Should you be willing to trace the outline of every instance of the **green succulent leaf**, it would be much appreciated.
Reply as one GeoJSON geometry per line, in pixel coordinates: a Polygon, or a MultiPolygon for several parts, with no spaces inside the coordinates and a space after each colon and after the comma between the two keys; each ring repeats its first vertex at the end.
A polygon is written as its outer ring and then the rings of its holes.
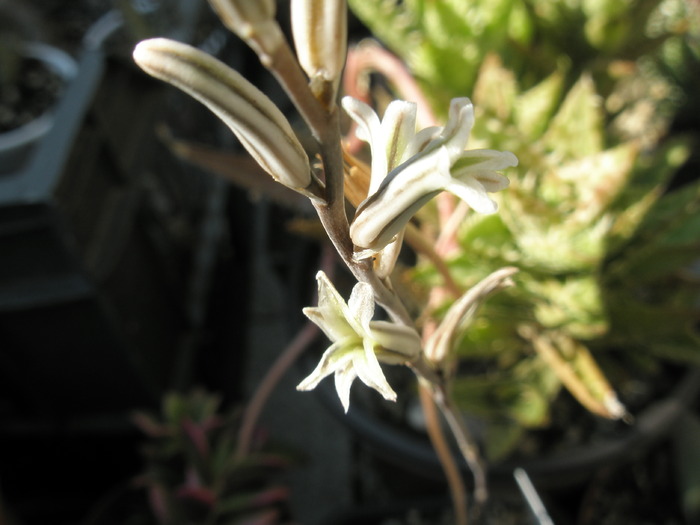
{"type": "MultiPolygon", "coordinates": [[[[694,310],[670,305],[666,303],[650,303],[648,298],[641,296],[636,297],[618,291],[605,297],[609,303],[610,313],[611,331],[606,340],[610,345],[618,345],[630,352],[639,352],[679,362],[700,365],[700,334],[695,324],[699,313],[697,302],[694,310]]],[[[694,291],[697,298],[698,287],[694,287],[694,291]]]]}
{"type": "Polygon", "coordinates": [[[585,274],[583,275],[571,275],[561,279],[553,278],[539,278],[523,279],[523,285],[530,293],[535,306],[535,318],[544,327],[561,330],[571,336],[581,339],[592,339],[605,333],[607,328],[604,309],[599,284],[596,279],[595,275],[585,274]]]}
{"type": "Polygon", "coordinates": [[[474,90],[473,97],[476,107],[501,121],[507,121],[514,106],[516,95],[519,89],[513,73],[502,66],[499,58],[491,53],[484,58],[474,90]]]}
{"type": "Polygon", "coordinates": [[[564,79],[562,73],[557,71],[538,84],[518,96],[514,108],[514,120],[518,129],[527,139],[534,140],[538,139],[547,128],[550,118],[556,109],[562,93],[564,79]]]}
{"type": "Polygon", "coordinates": [[[516,421],[521,425],[531,428],[545,426],[549,421],[549,404],[560,388],[560,383],[553,372],[543,362],[536,358],[527,358],[509,368],[474,376],[466,375],[458,377],[455,381],[453,388],[455,398],[464,411],[498,420],[508,419],[516,421]]]}
{"type": "Polygon", "coordinates": [[[543,137],[544,146],[564,160],[575,160],[601,151],[603,147],[603,127],[602,100],[596,92],[595,85],[590,75],[583,75],[570,90],[543,137]]]}
{"type": "Polygon", "coordinates": [[[698,260],[700,251],[700,183],[696,182],[662,196],[645,216],[630,243],[611,265],[612,270],[619,279],[626,281],[633,280],[638,283],[647,283],[678,276],[692,263],[698,260]]]}

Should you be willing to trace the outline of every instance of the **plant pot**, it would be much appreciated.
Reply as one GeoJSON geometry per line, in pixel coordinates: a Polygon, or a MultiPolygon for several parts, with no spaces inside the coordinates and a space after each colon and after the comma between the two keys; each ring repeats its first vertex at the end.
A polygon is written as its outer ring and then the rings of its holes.
{"type": "Polygon", "coordinates": [[[215,249],[215,242],[202,242],[202,228],[215,192],[221,196],[221,188],[202,179],[202,175],[186,168],[155,136],[154,127],[163,117],[168,99],[167,86],[144,75],[132,62],[98,47],[86,47],[80,55],[76,74],[49,118],[53,121],[37,139],[21,170],[0,176],[0,319],[3,341],[0,351],[0,374],[10,413],[26,416],[77,417],[87,414],[117,412],[156,403],[161,392],[168,387],[182,355],[188,355],[193,326],[190,310],[195,309],[189,287],[197,271],[206,273],[216,256],[198,251],[215,249]]]}
{"type": "MultiPolygon", "coordinates": [[[[489,483],[493,492],[517,490],[513,475],[515,469],[521,468],[526,471],[538,489],[564,489],[576,486],[590,479],[592,475],[603,468],[623,465],[638,458],[670,434],[681,417],[697,398],[700,391],[700,369],[691,368],[686,371],[671,392],[665,397],[653,402],[634,416],[633,424],[618,423],[613,430],[598,438],[594,437],[587,442],[536,457],[520,460],[506,460],[488,466],[489,483]]],[[[317,390],[324,405],[346,424],[364,446],[383,462],[393,465],[427,480],[441,480],[444,476],[438,459],[427,437],[407,426],[403,428],[376,414],[362,399],[364,393],[357,395],[346,415],[342,411],[332,381],[321,382],[317,390]]],[[[461,468],[466,480],[470,480],[471,476],[466,465],[462,463],[461,468]]],[[[406,383],[413,379],[407,375],[406,383]]],[[[305,362],[305,368],[311,364],[305,362]]]]}
{"type": "Polygon", "coordinates": [[[61,84],[56,94],[56,103],[34,119],[14,129],[0,134],[0,175],[16,172],[23,167],[37,143],[47,134],[53,124],[55,111],[61,96],[77,72],[77,63],[71,56],[59,49],[43,43],[32,42],[22,44],[19,48],[18,52],[23,59],[31,59],[37,61],[53,74],[57,76],[61,84]]]}

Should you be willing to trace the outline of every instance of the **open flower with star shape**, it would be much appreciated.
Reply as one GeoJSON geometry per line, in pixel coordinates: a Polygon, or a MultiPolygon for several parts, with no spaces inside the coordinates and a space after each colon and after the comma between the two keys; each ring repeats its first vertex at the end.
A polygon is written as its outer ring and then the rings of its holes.
{"type": "Polygon", "coordinates": [[[476,212],[488,214],[497,211],[497,205],[486,193],[500,191],[508,186],[508,179],[497,171],[518,165],[517,158],[511,152],[484,149],[466,150],[469,135],[474,123],[474,113],[471,101],[467,98],[452,99],[447,124],[443,127],[430,127],[416,132],[416,105],[408,102],[394,101],[389,105],[382,121],[370,106],[350,97],[343,97],[342,104],[347,113],[358,125],[358,137],[369,143],[372,156],[369,195],[358,207],[349,233],[356,247],[356,257],[363,258],[379,253],[399,236],[412,216],[427,202],[442,191],[449,191],[466,202],[476,212]]]}
{"type": "Polygon", "coordinates": [[[351,385],[357,377],[368,386],[378,391],[385,399],[395,401],[397,395],[388,383],[379,363],[404,364],[416,358],[421,353],[421,341],[417,332],[412,328],[385,321],[373,321],[375,303],[371,286],[366,283],[357,283],[353,289],[347,305],[323,271],[317,275],[318,289],[318,307],[306,307],[303,312],[313,322],[318,325],[332,342],[331,346],[324,352],[318,365],[312,373],[297,386],[298,390],[312,390],[327,376],[334,374],[336,389],[346,413],[349,408],[351,385]]]}

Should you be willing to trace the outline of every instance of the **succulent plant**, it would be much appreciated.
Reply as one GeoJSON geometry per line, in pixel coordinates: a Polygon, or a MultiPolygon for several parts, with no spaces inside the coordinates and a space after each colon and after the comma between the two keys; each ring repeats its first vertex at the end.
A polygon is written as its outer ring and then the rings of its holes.
{"type": "Polygon", "coordinates": [[[173,393],[164,396],[161,415],[139,413],[134,416],[135,423],[149,438],[143,448],[143,455],[147,465],[145,471],[137,480],[147,490],[151,512],[157,523],[168,524],[245,524],[268,525],[280,522],[285,516],[288,491],[278,476],[291,464],[291,456],[261,449],[242,455],[237,453],[237,437],[238,417],[220,411],[220,399],[199,389],[186,395],[173,393]]]}
{"type": "MultiPolygon", "coordinates": [[[[700,181],[668,192],[670,181],[691,153],[689,138],[666,137],[670,120],[682,99],[678,83],[658,73],[666,62],[657,51],[683,35],[670,29],[691,18],[678,2],[538,2],[510,1],[474,3],[412,1],[400,3],[382,0],[350,3],[358,16],[406,61],[433,99],[470,94],[477,112],[470,146],[510,150],[519,158],[518,174],[510,177],[511,187],[498,195],[499,215],[468,215],[458,231],[458,249],[447,261],[454,280],[466,289],[500,266],[517,266],[516,284],[486,302],[457,345],[465,373],[457,376],[453,386],[456,400],[465,410],[485,416],[492,426],[487,445],[489,457],[498,458],[513,450],[525,429],[548,426],[552,404],[563,384],[588,410],[605,417],[621,418],[627,413],[614,391],[624,375],[611,373],[622,370],[633,376],[667,361],[700,363],[697,328],[699,275],[697,270],[700,236],[700,181]],[[653,33],[635,30],[640,25],[655,28],[653,33]],[[391,17],[392,25],[377,15],[381,12],[391,17]]],[[[444,285],[440,271],[429,261],[421,261],[410,278],[427,286],[444,285]]],[[[423,226],[437,222],[435,208],[425,208],[420,216],[423,226]]],[[[691,38],[683,49],[693,50],[691,38]]],[[[440,318],[442,308],[431,314],[440,318]]]]}

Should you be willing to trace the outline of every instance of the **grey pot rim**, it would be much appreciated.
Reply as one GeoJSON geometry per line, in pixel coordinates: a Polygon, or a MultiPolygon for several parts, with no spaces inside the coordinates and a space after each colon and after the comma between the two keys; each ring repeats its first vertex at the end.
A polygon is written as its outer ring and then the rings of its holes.
{"type": "MultiPolygon", "coordinates": [[[[49,44],[38,42],[24,42],[19,45],[19,51],[23,56],[41,61],[55,73],[61,77],[66,85],[76,76],[78,68],[76,60],[66,52],[49,44]]],[[[54,110],[58,102],[53,107],[35,119],[15,129],[0,134],[0,156],[4,152],[30,144],[45,135],[53,123],[54,110]]]]}

